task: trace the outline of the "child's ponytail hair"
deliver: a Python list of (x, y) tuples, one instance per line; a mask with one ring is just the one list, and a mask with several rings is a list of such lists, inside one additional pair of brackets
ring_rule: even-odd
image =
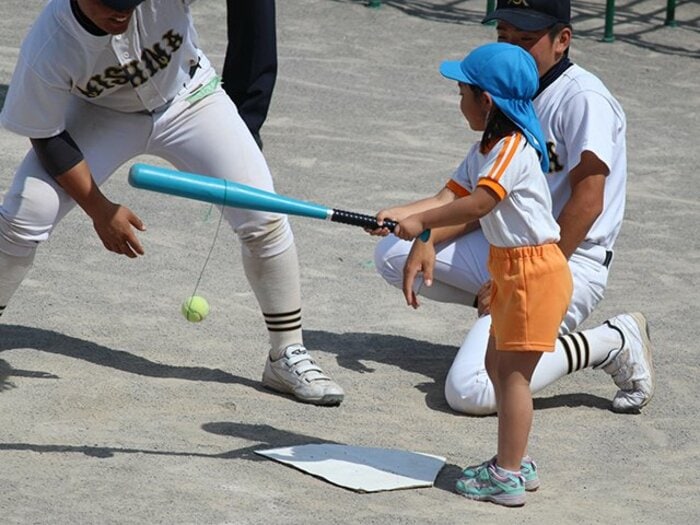
[[(486, 125), (480, 144), (480, 152), (485, 153), (491, 149), (499, 140), (516, 132), (522, 132), (520, 128), (495, 105), (493, 105), (488, 117)], [(469, 84), (470, 88), (477, 97), (483, 94), (484, 90), (473, 84)]]

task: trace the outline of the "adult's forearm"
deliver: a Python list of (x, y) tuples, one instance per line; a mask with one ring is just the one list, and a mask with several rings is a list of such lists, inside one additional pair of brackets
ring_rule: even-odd
[(585, 239), (593, 225), (603, 210), (602, 184), (604, 180), (601, 176), (601, 186), (598, 191), (593, 191), (582, 183), (574, 189), (572, 195), (560, 214), (557, 221), (560, 227), (560, 240), (558, 244), (564, 256), (568, 259)]
[(607, 166), (592, 153), (585, 151), (582, 155), (580, 163), (573, 169), (569, 175), (572, 187), (571, 196), (563, 208), (557, 220), (560, 226), (560, 237), (559, 246), (564, 256), (568, 259), (585, 239), (594, 223), (603, 211), (605, 182), (608, 171)]
[(558, 245), (564, 256), (568, 259), (585, 239), (590, 229), (597, 218), (598, 214), (592, 215), (585, 210), (581, 212), (577, 212), (574, 206), (566, 206), (560, 215), (558, 222), (560, 226), (560, 240)]
[(61, 186), (92, 219), (109, 201), (103, 194), (94, 180), (86, 161), (82, 161), (75, 166), (57, 177), (56, 180)]

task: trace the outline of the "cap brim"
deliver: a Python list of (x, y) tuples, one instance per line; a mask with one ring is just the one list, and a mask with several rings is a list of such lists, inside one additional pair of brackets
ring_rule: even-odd
[(465, 83), (470, 83), (470, 81), (461, 68), (461, 61), (443, 61), (440, 66), (440, 73), (446, 78), (460, 82)]
[(489, 14), (482, 21), (483, 24), (491, 21), (498, 20), (504, 21), (516, 27), (517, 29), (525, 31), (537, 31), (551, 27), (560, 21), (555, 17), (538, 12), (522, 8), (516, 9), (498, 9)]
[(100, 0), (103, 4), (112, 9), (120, 11), (125, 11), (133, 8), (137, 6), (145, 0)]

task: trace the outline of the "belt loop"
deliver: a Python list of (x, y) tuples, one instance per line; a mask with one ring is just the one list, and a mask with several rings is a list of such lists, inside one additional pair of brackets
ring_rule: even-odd
[(196, 64), (194, 64), (190, 67), (189, 72), (189, 76), (191, 80), (195, 76), (197, 69), (201, 68), (200, 64), (200, 60), (202, 60), (198, 57)]
[(606, 250), (605, 258), (603, 264), (606, 268), (609, 268), (611, 262), (613, 257), (613, 252), (610, 250)]

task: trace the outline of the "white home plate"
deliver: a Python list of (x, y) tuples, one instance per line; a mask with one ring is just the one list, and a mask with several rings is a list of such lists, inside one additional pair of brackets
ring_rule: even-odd
[(437, 456), (400, 450), (360, 447), (336, 444), (310, 444), (305, 445), (255, 451), (258, 454), (290, 466), (339, 486), (360, 492), (373, 492), (432, 486), (437, 475), (445, 463), (445, 458)]

